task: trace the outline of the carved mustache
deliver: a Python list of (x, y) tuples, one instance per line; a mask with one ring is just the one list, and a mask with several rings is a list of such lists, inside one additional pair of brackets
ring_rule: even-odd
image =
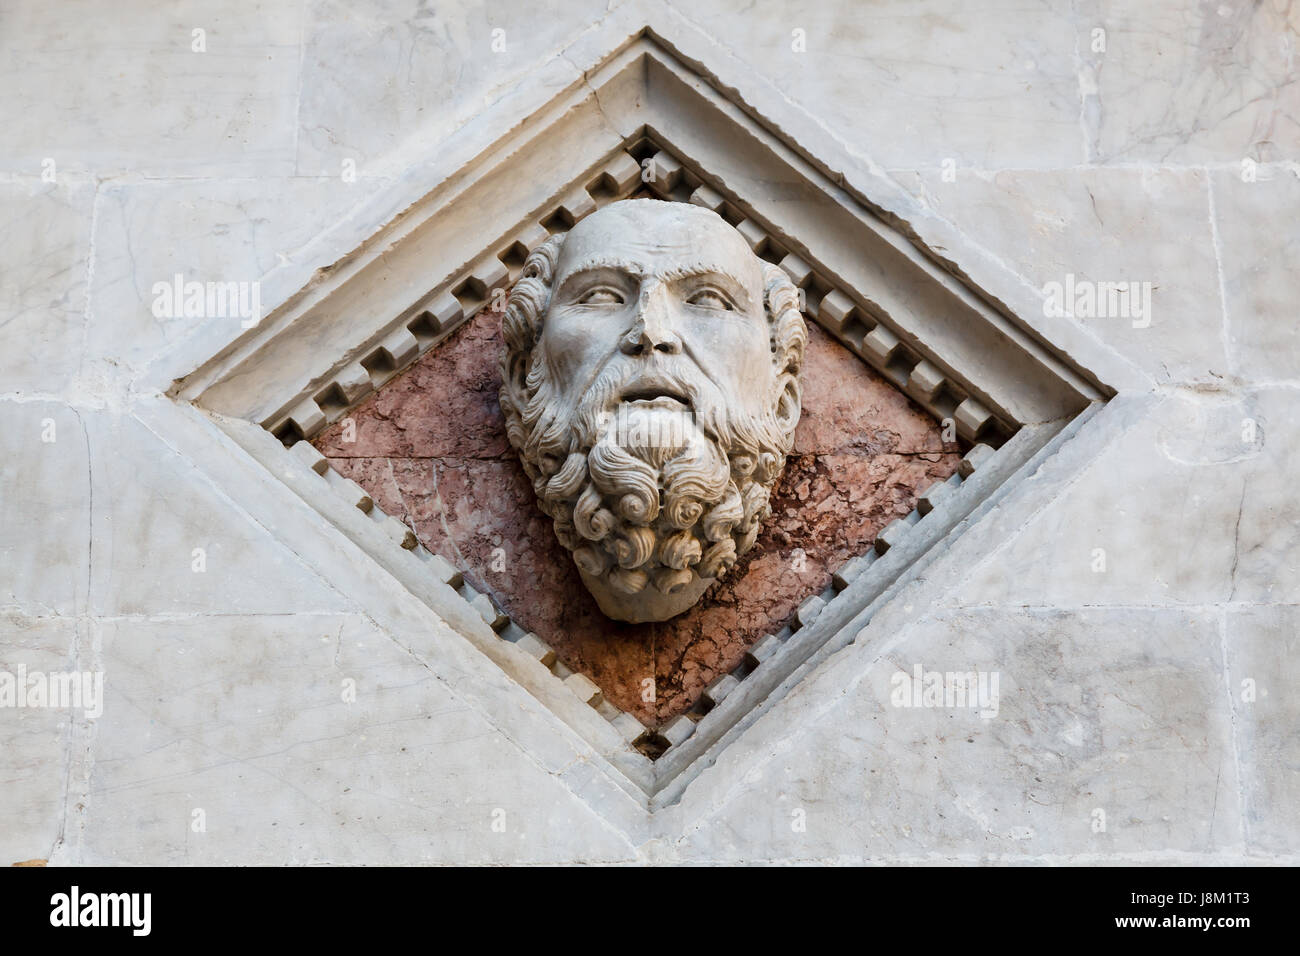
[(616, 359), (610, 360), (584, 395), (575, 412), (584, 421), (594, 422), (599, 414), (612, 412), (620, 403), (667, 398), (680, 402), (702, 417), (707, 417), (717, 404), (714, 387), (703, 378), (703, 373), (698, 370), (677, 369), (658, 359), (651, 359), (647, 369), (645, 359), (634, 364)]

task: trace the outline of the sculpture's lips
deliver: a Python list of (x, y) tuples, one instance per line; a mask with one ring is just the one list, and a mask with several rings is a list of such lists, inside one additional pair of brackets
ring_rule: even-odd
[(690, 409), (692, 403), (686, 392), (675, 385), (665, 382), (643, 383), (625, 389), (620, 396), (620, 402), (625, 403), (639, 402), (656, 403), (672, 402)]

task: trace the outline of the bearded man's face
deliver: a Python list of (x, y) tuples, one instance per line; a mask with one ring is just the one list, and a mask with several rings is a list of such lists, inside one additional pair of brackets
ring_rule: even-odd
[(792, 286), (780, 270), (758, 258), (725, 220), (704, 208), (651, 200), (630, 200), (611, 204), (579, 223), (564, 238), (554, 237), (530, 257), (506, 311), (502, 398), (508, 433), (561, 542), (572, 551), (583, 581), (610, 618), (635, 622), (664, 620), (683, 612), (752, 545), (788, 452), (799, 413), (799, 375), (806, 333)]

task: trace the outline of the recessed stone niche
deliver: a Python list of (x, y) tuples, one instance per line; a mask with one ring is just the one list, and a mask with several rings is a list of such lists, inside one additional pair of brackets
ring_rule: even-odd
[(460, 569), (472, 586), (491, 595), (515, 622), (550, 645), (564, 664), (594, 681), (609, 702), (654, 728), (695, 707), (708, 683), (737, 667), (750, 645), (786, 626), (801, 601), (828, 588), (833, 572), (851, 558), (871, 550), (877, 532), (894, 519), (909, 514), (924, 488), (955, 473), (963, 449), (943, 441), (938, 422), (810, 321), (801, 419), (786, 470), (772, 498), (772, 513), (751, 552), (689, 612), (662, 623), (626, 624), (605, 618), (582, 583), (569, 553), (559, 544), (507, 439), (498, 402), (501, 313), (485, 309), (313, 441), (335, 470), (359, 483), (383, 511), (412, 526), (422, 544)]
[[(246, 334), (219, 347), (168, 389), (168, 396), (191, 404), (331, 527), (297, 546), (341, 545), (356, 600), (478, 708), (497, 714), (538, 758), (557, 722), (582, 741), (584, 758), (555, 769), (603, 815), (611, 782), (652, 812), (673, 805), (708, 766), (730, 775), (763, 749), (751, 740), (728, 770), (718, 759), (734, 742), (772, 726), (761, 717), (850, 641), (872, 642), (921, 616), (959, 571), (999, 541), (971, 530), (1003, 527), (1007, 500), (1099, 413), (1115, 392), (972, 282), (959, 262), (976, 250), (775, 97), (775, 120), (648, 26), (628, 35), (549, 101), (445, 163), (434, 162), (430, 190), (346, 256), (324, 268)], [(659, 198), (712, 208), (805, 293), (812, 342), (806, 360), (804, 422), (765, 534), (728, 582), (680, 620), (636, 630), (600, 618), (508, 453), (497, 406), (497, 315), (478, 316), (542, 242), (604, 206), (647, 188)], [(421, 607), (395, 607), (395, 585), (447, 623), (436, 638), (410, 625)], [(935, 422), (951, 419), (961, 447), (942, 445)], [(923, 243), (913, 221), (924, 221), (946, 245)], [(474, 680), (490, 662), (513, 682)], [(341, 442), (351, 420), (355, 442)]]

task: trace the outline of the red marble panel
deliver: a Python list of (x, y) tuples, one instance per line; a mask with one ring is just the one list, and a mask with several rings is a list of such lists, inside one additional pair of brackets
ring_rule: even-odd
[(785, 625), (800, 601), (828, 586), (832, 572), (851, 557), (867, 551), (880, 527), (913, 509), (918, 492), (955, 471), (961, 453), (955, 444), (943, 444), (937, 422), (811, 322), (805, 369), (803, 409), (794, 451), (772, 499), (772, 514), (754, 546), (694, 609), (668, 622), (634, 625), (607, 620), (584, 588), (570, 558), (535, 505), (533, 491), (507, 442), (497, 401), (501, 314), (485, 310), (354, 411), (355, 440), (346, 443), (343, 423), (336, 423), (314, 441), (336, 470), (364, 486), (383, 510), (411, 524), (426, 547), (457, 565), (476, 588), (489, 592), (515, 621), (553, 646), (564, 664), (591, 677), (611, 702), (654, 727), (691, 708), (709, 682), (738, 665), (747, 647)]

